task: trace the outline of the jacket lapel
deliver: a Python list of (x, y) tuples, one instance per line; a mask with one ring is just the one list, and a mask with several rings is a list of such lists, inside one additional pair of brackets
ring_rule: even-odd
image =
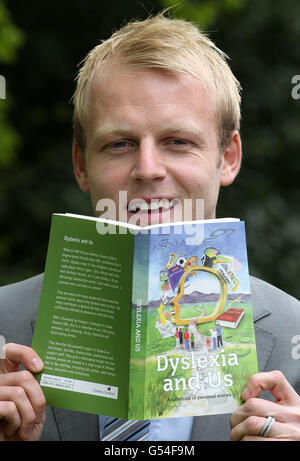
[(72, 411), (59, 408), (53, 408), (54, 414), (60, 437), (61, 441), (94, 441), (99, 440), (99, 419), (97, 415), (90, 414)]

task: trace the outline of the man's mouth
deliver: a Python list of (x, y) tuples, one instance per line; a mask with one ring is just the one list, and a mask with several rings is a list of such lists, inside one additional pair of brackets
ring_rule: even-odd
[(134, 213), (139, 213), (137, 212), (146, 213), (157, 213), (169, 210), (173, 208), (176, 204), (180, 202), (180, 199), (157, 198), (145, 198), (141, 199), (134, 199), (129, 202), (127, 208), (129, 212)]

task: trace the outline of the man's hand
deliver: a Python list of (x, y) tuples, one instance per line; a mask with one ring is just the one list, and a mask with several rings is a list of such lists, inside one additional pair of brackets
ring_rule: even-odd
[[(43, 368), (43, 363), (37, 355), (34, 350), (29, 347), (11, 343), (4, 345), (2, 356), (6, 358), (0, 360), (0, 441), (18, 441), (22, 440), (33, 441), (39, 439), (42, 431), (45, 420), (45, 411), (46, 401), (43, 393), (39, 385), (31, 373), (40, 372)], [(18, 371), (21, 363), (27, 370)]]
[[(246, 402), (231, 415), (231, 440), (236, 441), (275, 441), (300, 440), (300, 397), (294, 390), (280, 371), (273, 371), (272, 372), (260, 373), (251, 376), (242, 394), (242, 398)], [(268, 416), (275, 418), (275, 423), (272, 427), (267, 437), (262, 437), (258, 435), (264, 424)], [(262, 390), (269, 390), (276, 400), (272, 402), (262, 399), (257, 398)]]

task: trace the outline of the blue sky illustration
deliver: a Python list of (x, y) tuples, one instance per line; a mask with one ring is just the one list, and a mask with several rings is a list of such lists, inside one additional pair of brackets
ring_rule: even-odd
[[(148, 287), (149, 301), (159, 299), (162, 293), (160, 289), (160, 271), (165, 270), (165, 266), (169, 259), (171, 253), (179, 254), (187, 258), (194, 256), (198, 256), (198, 265), (202, 265), (201, 260), (204, 250), (209, 247), (213, 247), (218, 249), (222, 255), (231, 256), (237, 260), (239, 269), (236, 273), (239, 281), (238, 293), (249, 293), (250, 289), (249, 285), (248, 264), (245, 239), (244, 222), (230, 222), (208, 223), (181, 227), (182, 234), (178, 234), (178, 226), (169, 226), (163, 231), (161, 229), (146, 235), (142, 235), (136, 236), (135, 249), (135, 277), (137, 282), (141, 277), (141, 281), (147, 271), (147, 262), (149, 256), (149, 283)], [(216, 278), (202, 273), (198, 272), (197, 276), (191, 278), (187, 283), (185, 290), (186, 294), (191, 293), (196, 290), (207, 293), (215, 292), (219, 292), (219, 283)], [(164, 292), (168, 296), (174, 296), (172, 288), (169, 292)], [(231, 293), (230, 284), (228, 292)]]

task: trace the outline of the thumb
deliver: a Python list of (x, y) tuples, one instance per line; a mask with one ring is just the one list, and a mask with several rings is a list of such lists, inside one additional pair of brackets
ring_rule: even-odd
[(42, 370), (44, 365), (42, 361), (37, 354), (32, 348), (26, 346), (13, 343), (8, 343), (4, 345), (2, 352), (2, 356), (0, 368), (0, 373), (8, 373), (18, 371), (21, 364), (28, 370), (34, 373), (36, 373)]

